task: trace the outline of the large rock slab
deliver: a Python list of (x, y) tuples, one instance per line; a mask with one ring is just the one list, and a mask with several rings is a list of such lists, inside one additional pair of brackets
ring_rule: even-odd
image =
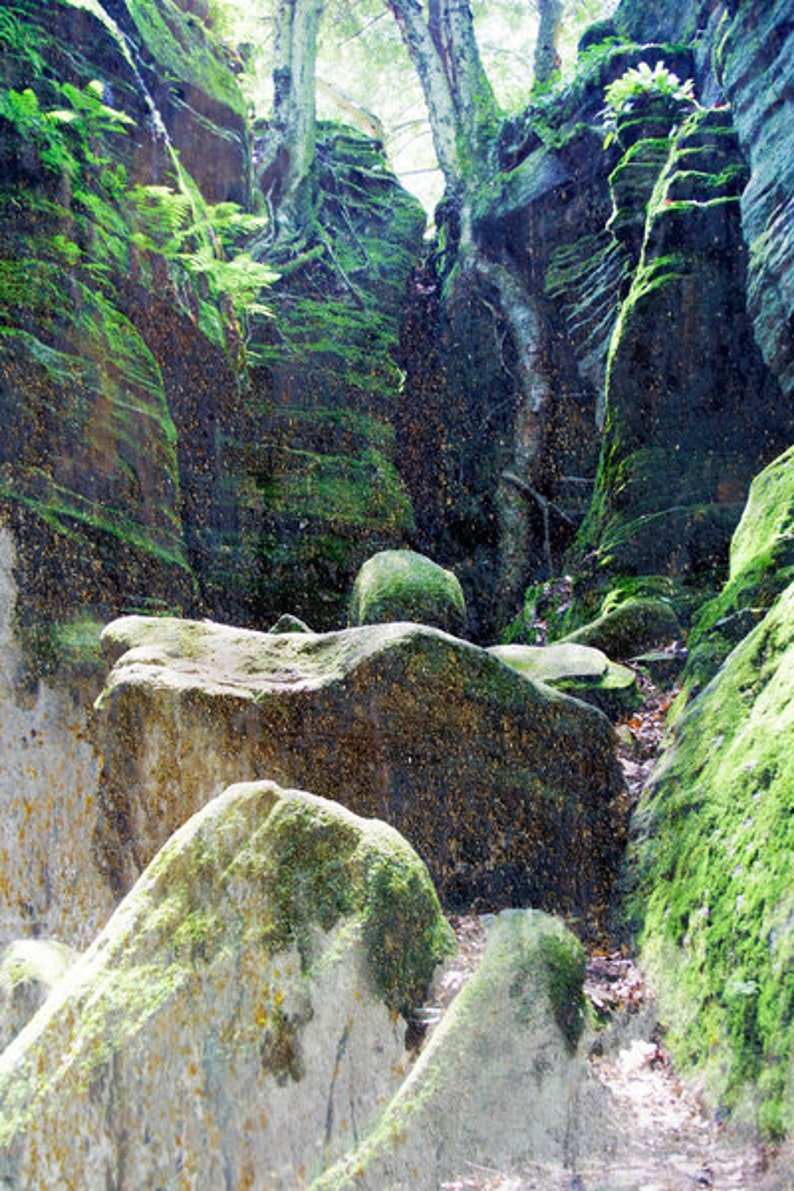
[(396, 832), (311, 795), (262, 783), (231, 786), (170, 839), (89, 950), (74, 964), (41, 1009), (0, 1058), (0, 1181), (18, 1187), (230, 1187), (295, 1188), (352, 1144), (360, 1121), (397, 1088), (406, 1063), (404, 1012), (421, 997), (439, 960), (450, 947), (450, 933), (423, 864)]
[(375, 815), (393, 824), (423, 856), (448, 907), (532, 905), (576, 916), (584, 929), (601, 929), (624, 836), (622, 789), (611, 726), (599, 712), (514, 673), (487, 652), (435, 629), (402, 623), (363, 627), (325, 634), (264, 634), (169, 618), (128, 617), (107, 627), (103, 638), (116, 662), (98, 704), (97, 733), (103, 755), (102, 822), (96, 846), (118, 895), (128, 889), (149, 859), (180, 823), (232, 780), (269, 777), (290, 785), (309, 786), (365, 815)]

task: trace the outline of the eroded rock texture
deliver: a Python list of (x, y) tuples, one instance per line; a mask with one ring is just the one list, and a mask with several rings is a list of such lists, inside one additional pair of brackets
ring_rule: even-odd
[(581, 987), (584, 957), (575, 938), (556, 921), (540, 913), (513, 911), (489, 923), (489, 937), (483, 961), (455, 1001), (409, 1075), (360, 1146), (313, 1184), (313, 1191), (340, 1191), (344, 1188), (436, 1187), (473, 1169), (507, 1171), (556, 1167), (573, 1170), (582, 1165), (596, 1166), (615, 1144), (603, 1091), (590, 1076), (578, 1046), (583, 1030)]
[[(643, 222), (640, 259), (611, 342), (606, 391), (606, 425), (595, 495), (581, 539), (596, 546), (601, 564), (621, 573), (702, 573), (723, 562), (752, 477), (787, 445), (792, 433), (791, 418), (775, 381), (765, 368), (745, 308), (745, 254), (738, 201), (747, 177), (726, 110), (697, 113), (684, 122), (660, 171), (652, 170), (652, 199), (647, 193), (641, 204)], [(616, 173), (624, 171), (648, 142), (641, 140), (628, 149)], [(616, 203), (635, 201), (634, 189), (615, 186)]]
[(98, 704), (102, 757), (102, 821), (97, 847), (116, 890), (125, 891), (173, 830), (233, 778), (271, 777), (289, 784), (306, 785), (364, 815), (377, 815), (394, 825), (424, 857), (446, 906), (535, 905), (576, 916), (585, 932), (602, 926), (624, 834), (622, 791), (611, 726), (601, 713), (522, 678), (485, 651), (435, 630), (405, 623), (366, 627), (329, 634), (258, 634), (205, 623), (134, 617), (117, 621), (105, 631), (106, 645), (118, 659)]
[(406, 1061), (401, 1017), (423, 993), (434, 968), (449, 946), (448, 930), (424, 867), (404, 841), (383, 823), (365, 822), (324, 800), (266, 783), (231, 787), (179, 830), (153, 862), (86, 954), (74, 964), (39, 1013), (0, 1058), (0, 1173), (7, 1185), (18, 1187), (166, 1186), (295, 1188), (340, 1154), (378, 1103), (395, 1090)]

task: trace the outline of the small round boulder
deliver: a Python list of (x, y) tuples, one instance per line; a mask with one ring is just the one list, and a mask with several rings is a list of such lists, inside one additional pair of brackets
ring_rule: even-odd
[(354, 583), (348, 613), (348, 623), (351, 627), (400, 621), (414, 622), (439, 628), (454, 635), (460, 635), (465, 627), (466, 607), (462, 589), (456, 576), (423, 555), (407, 550), (386, 550), (378, 553), (363, 564)]

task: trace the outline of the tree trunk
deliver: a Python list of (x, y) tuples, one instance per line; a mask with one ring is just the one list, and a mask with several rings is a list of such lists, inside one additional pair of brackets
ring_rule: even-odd
[(498, 303), (515, 349), (519, 386), (513, 429), (510, 455), (503, 470), (497, 494), (500, 530), (499, 553), (499, 619), (505, 623), (520, 604), (530, 570), (548, 577), (552, 574), (552, 553), (550, 504), (541, 492), (549, 416), (553, 399), (545, 365), (546, 346), (542, 318), (536, 299), (524, 282), (517, 267), (508, 260), (494, 260), (477, 251), (474, 265), (477, 273), (494, 287), (498, 296)]
[[(453, 267), (484, 283), (497, 296), (498, 313), (509, 333), (516, 355), (518, 389), (511, 446), (504, 460), (503, 473), (495, 499), (499, 510), (500, 617), (510, 616), (513, 604), (520, 602), (531, 568), (545, 574), (551, 569), (550, 504), (541, 491), (552, 398), (546, 372), (543, 324), (536, 299), (516, 263), (479, 240), (471, 215), (473, 199), (496, 170), (499, 115), (496, 102), (479, 57), (468, 0), (430, 0), (427, 23), (418, 0), (387, 0), (423, 86), (439, 163), (446, 180), (444, 215), (446, 238), (443, 272), (446, 276)], [(561, 12), (560, 0), (546, 0), (541, 6), (541, 30), (554, 41)]]
[(534, 57), (534, 80), (533, 89), (538, 90), (547, 88), (559, 74), (560, 66), (560, 58), (557, 45), (563, 11), (562, 0), (538, 0), (539, 25)]
[(494, 129), (498, 118), (498, 106), (479, 57), (468, 0), (431, 0), (427, 23), (424, 17), (422, 5), (415, 0), (387, 0), (423, 88), (438, 162), (445, 178), (447, 194), (458, 196), (481, 177), (486, 158), (490, 152)]
[(304, 229), (310, 207), (310, 173), (314, 161), (316, 128), (315, 71), (318, 29), (324, 0), (279, 0), (276, 16), (273, 80), (273, 111), (266, 136), (260, 145), (257, 180), (274, 213), (277, 239), (291, 238)]

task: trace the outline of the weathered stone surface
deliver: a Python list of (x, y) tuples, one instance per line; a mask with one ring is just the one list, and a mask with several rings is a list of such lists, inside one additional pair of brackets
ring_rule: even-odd
[(589, 646), (601, 650), (611, 658), (626, 659), (632, 658), (650, 649), (681, 638), (682, 629), (672, 605), (661, 599), (634, 597), (622, 601), (612, 608), (608, 606), (599, 617), (571, 633), (565, 638), (565, 642)]
[(643, 921), (642, 953), (660, 992), (662, 1012), (672, 1029), (667, 1039), (683, 1069), (695, 1064), (711, 1100), (771, 1132), (789, 1132), (794, 1126), (794, 1087), (791, 1058), (794, 1041), (791, 1008), (791, 968), (794, 955), (794, 888), (791, 881), (794, 702), (794, 587), (789, 587), (762, 621), (731, 653), (718, 673), (677, 722), (672, 741), (642, 799), (635, 823), (636, 910)]
[(410, 621), (432, 626), (457, 635), (464, 629), (466, 620), (466, 604), (460, 584), (453, 572), (446, 570), (430, 559), (409, 550), (381, 551), (365, 562), (356, 577), (349, 605), (348, 622), (351, 627), (400, 621)]
[(74, 964), (39, 1013), (0, 1058), (0, 1177), (17, 1187), (171, 1186), (295, 1188), (341, 1153), (379, 1102), (395, 1090), (405, 1065), (404, 1024), (397, 1015), (420, 996), (451, 937), (423, 865), (395, 831), (308, 794), (259, 783), (232, 786), (194, 817), (168, 842), (86, 954)]
[(112, 624), (103, 635), (115, 665), (98, 705), (98, 734), (103, 753), (102, 828), (96, 844), (110, 878), (123, 893), (164, 841), (187, 816), (235, 778), (270, 777), (291, 785), (307, 785), (361, 813), (387, 819), (419, 850), (448, 906), (529, 904), (578, 916), (584, 930), (601, 921), (623, 840), (620, 779), (611, 726), (596, 710), (521, 678), (483, 650), (433, 629), (404, 623), (364, 627), (326, 634), (268, 635), (167, 618), (126, 617)]
[(32, 938), (13, 941), (0, 955), (0, 1053), (8, 1045), (39, 1009), (52, 989), (64, 976), (68, 968), (77, 957), (77, 953), (64, 944), (54, 940)]
[(98, 757), (91, 743), (90, 705), (97, 692), (96, 677), (76, 670), (71, 673), (68, 682), (27, 682), (24, 656), (13, 633), (18, 592), (14, 576), (15, 552), (10, 534), (0, 530), (0, 947), (23, 935), (53, 936), (81, 949), (89, 944), (113, 908), (114, 899), (94, 860), (91, 847), (98, 814)]
[(543, 646), (505, 645), (491, 647), (488, 652), (519, 673), (535, 681), (547, 683), (555, 688), (592, 704), (612, 717), (631, 709), (641, 700), (634, 672), (630, 669), (613, 662), (599, 649), (571, 641), (563, 641)]
[(722, 565), (752, 477), (789, 443), (793, 431), (789, 409), (777, 397), (777, 383), (764, 366), (745, 307), (745, 260), (738, 199), (747, 177), (727, 110), (698, 112), (687, 120), (675, 138), (648, 208), (641, 260), (621, 311), (610, 348), (606, 396), (607, 418), (594, 500), (579, 538), (582, 545), (596, 548), (601, 566), (626, 574), (660, 573), (689, 574)]
[(734, 124), (751, 168), (751, 178), (741, 200), (744, 235), (749, 247), (747, 304), (765, 360), (775, 374), (788, 401), (794, 391), (794, 352), (791, 330), (794, 313), (794, 193), (794, 110), (786, 98), (786, 83), (794, 68), (794, 40), (791, 35), (791, 10), (785, 0), (761, 4), (743, 3), (735, 6), (735, 14), (722, 43), (723, 82), (732, 106)]
[(410, 1074), (359, 1146), (312, 1185), (312, 1191), (412, 1187), (430, 1191), (473, 1169), (508, 1172), (557, 1166), (575, 1170), (586, 1154), (588, 1166), (595, 1166), (615, 1141), (606, 1116), (604, 1092), (588, 1074), (586, 1058), (576, 1049), (583, 1026), (582, 979), (585, 960), (577, 942), (557, 921), (531, 911), (505, 912), (489, 924), (489, 937), (482, 963), (452, 1004)]

